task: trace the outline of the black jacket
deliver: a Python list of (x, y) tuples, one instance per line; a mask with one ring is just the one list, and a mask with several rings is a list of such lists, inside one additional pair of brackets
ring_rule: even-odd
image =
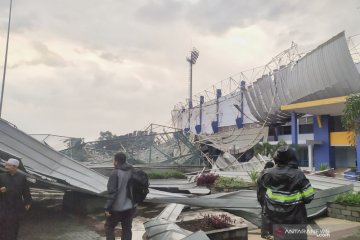
[(257, 190), (257, 199), (261, 206), (263, 207), (265, 202), (266, 187), (263, 184), (262, 179), (264, 174), (266, 170), (267, 169), (265, 169), (261, 171), (257, 180), (257, 186), (256, 184)]
[(32, 200), (28, 184), (26, 178), (22, 173), (16, 172), (13, 176), (8, 173), (4, 173), (0, 174), (0, 187), (6, 187), (7, 191), (3, 193), (0, 193), (0, 217), (13, 216), (20, 216), (24, 211), (24, 206), (31, 203)]
[(264, 172), (259, 182), (266, 190), (264, 203), (266, 212), (273, 223), (286, 224), (299, 224), (306, 223), (307, 214), (306, 211), (305, 204), (310, 203), (314, 196), (314, 191), (309, 181), (301, 170), (295, 168), (287, 165), (279, 165)]

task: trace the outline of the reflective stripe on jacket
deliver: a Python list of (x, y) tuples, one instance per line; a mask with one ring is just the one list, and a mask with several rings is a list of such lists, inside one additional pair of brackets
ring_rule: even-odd
[(273, 202), (273, 203), (290, 205), (295, 204), (299, 204), (297, 203), (302, 202), (306, 203), (310, 201), (314, 198), (314, 190), (310, 183), (309, 183), (301, 190), (297, 190), (293, 192), (273, 191), (272, 192), (271, 188), (267, 188), (266, 194), (266, 198)]

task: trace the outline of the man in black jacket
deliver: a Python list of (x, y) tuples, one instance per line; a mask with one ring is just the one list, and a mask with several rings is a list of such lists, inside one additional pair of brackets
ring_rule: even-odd
[(260, 204), (262, 209), (261, 218), (261, 237), (267, 239), (265, 238), (269, 238), (272, 233), (272, 226), (266, 214), (264, 206), (265, 204), (265, 198), (266, 190), (267, 190), (263, 185), (261, 181), (262, 178), (265, 172), (266, 171), (271, 168), (274, 167), (274, 163), (270, 161), (268, 162), (266, 162), (266, 163), (263, 170), (261, 171), (257, 180), (257, 197), (258, 201)]
[[(309, 181), (301, 170), (294, 166), (293, 162), (298, 162), (295, 151), (287, 146), (278, 148), (277, 155), (274, 160), (277, 164), (277, 166), (266, 171), (260, 180), (264, 187), (266, 187), (265, 202), (264, 200), (265, 211), (272, 224), (277, 224), (298, 225), (302, 230), (306, 230), (307, 216), (305, 205), (311, 202), (314, 197), (314, 190)], [(306, 233), (301, 237), (295, 239), (306, 239)]]
[(10, 158), (5, 164), (6, 173), (0, 174), (0, 240), (16, 240), (17, 238), (19, 227), (19, 221), (21, 217), (24, 212), (30, 209), (32, 199), (26, 178), (23, 174), (16, 172), (20, 162), (16, 159)]
[(115, 240), (114, 230), (117, 224), (121, 222), (122, 229), (121, 240), (132, 240), (132, 223), (136, 208), (128, 196), (127, 191), (127, 184), (131, 176), (133, 167), (126, 163), (126, 155), (123, 153), (117, 153), (114, 157), (114, 161), (113, 163), (115, 168), (112, 172), (108, 181), (107, 187), (108, 191), (108, 199), (105, 206), (105, 211), (106, 219), (105, 226), (106, 236), (106, 240)]

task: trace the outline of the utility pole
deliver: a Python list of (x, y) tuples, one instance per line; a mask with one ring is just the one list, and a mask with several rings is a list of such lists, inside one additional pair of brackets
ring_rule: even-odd
[(0, 110), (0, 117), (1, 119), (2, 109), (3, 101), (4, 91), (5, 81), (7, 65), (8, 46), (9, 42), (9, 37), (11, 22), (12, 4), (12, 0), (10, 0), (10, 4), (9, 17), (8, 24), (7, 39), (6, 46), (5, 59), (4, 64), (3, 77), (1, 93)]
[[(154, 140), (150, 146), (149, 153), (148, 165), (150, 166), (152, 155), (152, 144), (154, 144)], [(150, 129), (150, 135), (152, 138), (152, 132), (153, 128), (152, 125), (153, 125), (151, 122)]]

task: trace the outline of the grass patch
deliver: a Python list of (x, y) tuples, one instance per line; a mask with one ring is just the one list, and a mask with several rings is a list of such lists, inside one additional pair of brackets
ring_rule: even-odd
[(259, 176), (259, 172), (258, 172), (254, 170), (247, 172), (252, 182), (252, 183), (256, 184), (257, 180)]
[(360, 192), (348, 192), (340, 194), (336, 197), (335, 202), (336, 203), (347, 205), (360, 205)]
[(217, 178), (214, 184), (214, 187), (217, 188), (237, 188), (248, 187), (249, 185), (249, 183), (245, 182), (242, 178), (232, 177), (221, 177)]

